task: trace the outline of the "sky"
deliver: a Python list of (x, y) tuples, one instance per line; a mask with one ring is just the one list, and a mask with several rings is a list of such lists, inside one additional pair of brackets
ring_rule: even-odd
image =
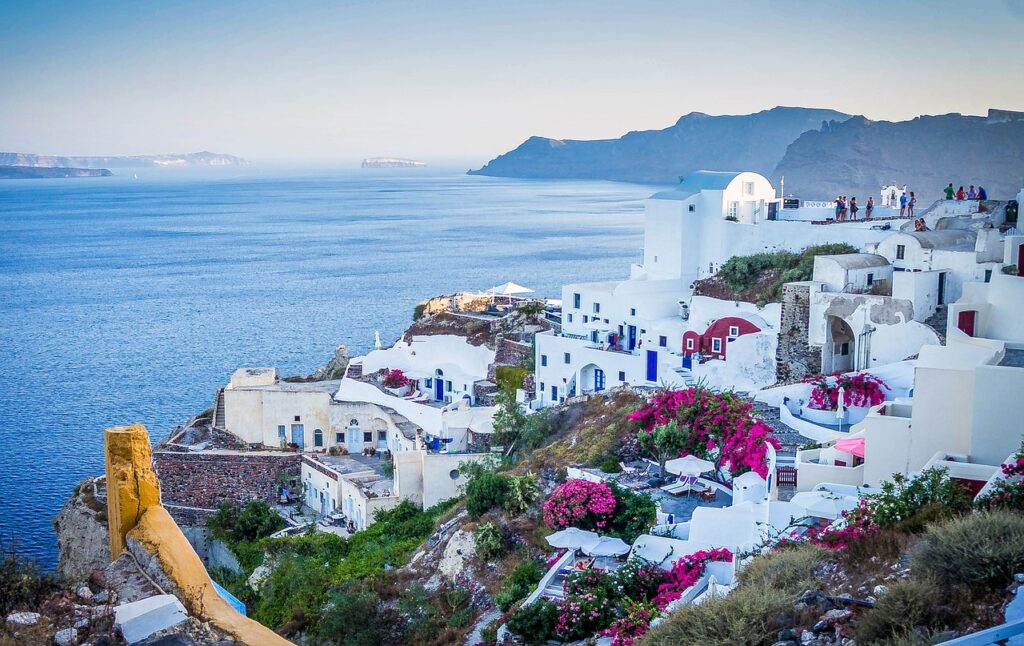
[(136, 154), (206, 150), (240, 155), (258, 163), (344, 163), (370, 156), (397, 156), (478, 166), (534, 135), (571, 139), (613, 138), (632, 130), (665, 128), (687, 113), (743, 114), (781, 105), (832, 108), (877, 119), (900, 120), (923, 114), (984, 114), (989, 107), (1024, 111), (1024, 0), (930, 1), (821, 0), (630, 2), (573, 1), (289, 2), (175, 1), (40, 2), (0, 1), (0, 150), (69, 155)]

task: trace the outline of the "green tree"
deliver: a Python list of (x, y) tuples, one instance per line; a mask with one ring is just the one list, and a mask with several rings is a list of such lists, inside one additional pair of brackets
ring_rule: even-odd
[(516, 441), (526, 422), (526, 417), (520, 405), (515, 399), (515, 395), (501, 389), (494, 397), (497, 408), (495, 413), (493, 425), (494, 429), (493, 438), (498, 445), (510, 446)]
[(376, 594), (358, 585), (332, 593), (326, 605), (322, 617), (311, 634), (311, 642), (318, 646), (377, 646), (384, 642), (385, 635), (381, 628), (381, 622), (378, 617), (379, 599)]
[(654, 427), (649, 433), (641, 431), (638, 435), (638, 441), (642, 449), (658, 461), (661, 474), (665, 475), (665, 465), (668, 459), (676, 457), (687, 448), (690, 437), (690, 430), (688, 426), (681, 427), (675, 419), (665, 424)]

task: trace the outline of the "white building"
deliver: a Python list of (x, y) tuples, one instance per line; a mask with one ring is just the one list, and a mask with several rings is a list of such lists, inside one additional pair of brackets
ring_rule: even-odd
[(359, 531), (373, 524), (375, 514), (378, 510), (394, 508), (400, 500), (393, 479), (385, 476), (380, 471), (380, 459), (372, 458), (361, 460), (356, 456), (313, 456), (303, 455), (301, 463), (301, 479), (304, 490), (304, 503), (319, 514), (342, 513)]
[(889, 233), (871, 228), (872, 222), (826, 223), (833, 213), (827, 204), (784, 210), (769, 181), (757, 173), (697, 171), (686, 176), (676, 188), (654, 194), (646, 203), (643, 264), (631, 266), (629, 280), (565, 285), (562, 291), (562, 331), (536, 335), (536, 380), (538, 405), (551, 405), (572, 396), (627, 384), (644, 386), (684, 384), (682, 334), (687, 327), (680, 310), (689, 301), (694, 280), (714, 274), (730, 257), (768, 251), (786, 250), (797, 251), (816, 244), (846, 242), (862, 247), (880, 240)]

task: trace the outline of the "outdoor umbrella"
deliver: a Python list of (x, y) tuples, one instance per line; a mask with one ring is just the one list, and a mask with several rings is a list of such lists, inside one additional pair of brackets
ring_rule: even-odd
[(697, 457), (693, 455), (688, 455), (683, 457), (667, 461), (665, 467), (668, 472), (680, 475), (697, 475), (714, 470), (715, 466), (712, 462)]
[(505, 283), (491, 288), (488, 293), (496, 295), (504, 295), (506, 296), (520, 294), (532, 293), (535, 291), (512, 282), (507, 282)]
[(626, 554), (630, 551), (630, 545), (626, 543), (620, 538), (615, 538), (603, 536), (581, 546), (582, 551), (591, 556), (618, 556)]
[(580, 528), (572, 527), (556, 532), (546, 537), (547, 542), (554, 547), (568, 549), (578, 549), (586, 544), (594, 542), (599, 538), (597, 534), (593, 532), (579, 529)]
[(836, 416), (839, 421), (840, 427), (845, 415), (845, 409), (844, 398), (845, 392), (844, 387), (840, 386), (838, 390)]
[(801, 492), (794, 495), (790, 502), (804, 508), (808, 515), (823, 518), (836, 519), (845, 511), (849, 511), (857, 507), (858, 502), (855, 498), (838, 496), (828, 492), (816, 491), (814, 492)]

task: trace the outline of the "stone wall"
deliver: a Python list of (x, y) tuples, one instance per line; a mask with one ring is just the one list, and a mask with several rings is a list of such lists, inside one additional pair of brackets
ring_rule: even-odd
[(786, 283), (782, 289), (781, 322), (776, 355), (777, 380), (779, 384), (790, 383), (809, 375), (821, 373), (821, 348), (809, 346), (808, 331), (810, 311), (810, 285), (806, 283)]
[(183, 453), (158, 451), (153, 453), (154, 465), (159, 478), (163, 502), (178, 521), (190, 524), (206, 510), (214, 510), (224, 499), (242, 503), (258, 497), (272, 503), (275, 499), (275, 486), (279, 481), (279, 475), (284, 473), (298, 478), (301, 455), (289, 453), (272, 454), (224, 453)]
[(498, 339), (495, 355), (494, 363), (504, 365), (523, 365), (532, 352), (532, 347), (530, 343), (525, 343), (514, 341), (503, 337)]

